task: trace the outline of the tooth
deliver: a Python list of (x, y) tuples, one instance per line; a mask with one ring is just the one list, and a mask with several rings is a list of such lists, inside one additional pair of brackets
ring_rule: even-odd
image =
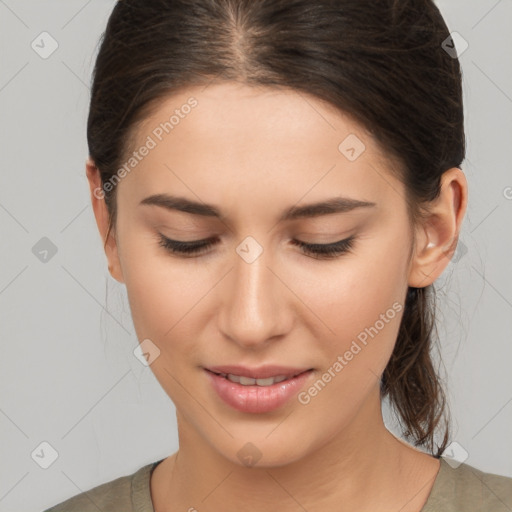
[(236, 375), (230, 374), (228, 374), (227, 377), (227, 379), (231, 381), (236, 383), (240, 383), (240, 377)]
[(256, 379), (256, 384), (260, 386), (268, 386), (273, 384), (274, 382), (274, 377), (272, 377), (268, 378)]
[(274, 377), (274, 382), (277, 383), (281, 382), (287, 379), (287, 377), (285, 376), (276, 376), (278, 377)]
[(245, 385), (253, 385), (256, 383), (256, 379), (243, 376), (240, 376), (240, 384)]

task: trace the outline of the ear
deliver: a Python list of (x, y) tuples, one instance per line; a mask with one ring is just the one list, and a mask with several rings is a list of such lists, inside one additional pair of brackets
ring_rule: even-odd
[(432, 284), (442, 273), (450, 261), (456, 249), (461, 225), (466, 211), (468, 190), (466, 177), (460, 168), (451, 168), (442, 175), (440, 196), (429, 205), (430, 212), (425, 220), (416, 229), (415, 249), (409, 271), (409, 286), (419, 288)]
[(101, 175), (93, 160), (89, 157), (86, 162), (86, 173), (89, 184), (92, 205), (96, 221), (101, 237), (104, 242), (104, 248), (107, 258), (109, 271), (113, 278), (122, 283), (124, 282), (118, 251), (118, 246), (113, 227), (107, 237), (108, 229), (110, 217), (104, 197), (105, 193), (102, 187)]

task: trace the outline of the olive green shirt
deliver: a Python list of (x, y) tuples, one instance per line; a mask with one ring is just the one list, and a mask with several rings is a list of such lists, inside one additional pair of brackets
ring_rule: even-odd
[[(512, 478), (486, 473), (466, 464), (453, 468), (442, 457), (440, 467), (428, 499), (420, 512), (512, 512)], [(131, 475), (127, 475), (95, 487), (88, 491), (77, 495), (43, 512), (155, 512), (152, 503), (150, 489), (150, 479), (152, 470), (161, 462), (161, 460), (142, 467)]]

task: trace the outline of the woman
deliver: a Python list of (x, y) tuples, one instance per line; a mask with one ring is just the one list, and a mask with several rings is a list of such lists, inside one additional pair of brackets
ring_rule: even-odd
[[(444, 395), (431, 356), (434, 324), (432, 286), (453, 257), (467, 205), (467, 183), (460, 166), (466, 154), (460, 69), (445, 22), (432, 1), (290, 0), (122, 0), (114, 7), (96, 60), (88, 125), (89, 158), (86, 166), (94, 211), (112, 277), (126, 285), (141, 354), (176, 407), (180, 448), (175, 454), (65, 501), (50, 511), (208, 511), (335, 510), (424, 512), (510, 509), (512, 480), (440, 458), (451, 442)], [(384, 426), (381, 408), (384, 398), (393, 405), (403, 429), (403, 441)]]

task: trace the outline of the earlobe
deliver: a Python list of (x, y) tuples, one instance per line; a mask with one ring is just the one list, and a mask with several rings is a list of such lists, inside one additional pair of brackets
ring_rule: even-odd
[(86, 174), (89, 184), (92, 206), (98, 228), (104, 247), (108, 262), (108, 269), (113, 278), (122, 283), (124, 282), (118, 251), (118, 245), (114, 234), (112, 230), (109, 231), (110, 215), (104, 198), (105, 194), (102, 185), (101, 176), (99, 170), (91, 158), (86, 159)]
[(410, 266), (409, 277), (409, 286), (420, 288), (430, 285), (441, 275), (453, 256), (457, 246), (460, 231), (467, 205), (467, 181), (461, 169), (453, 168), (444, 173), (441, 178), (441, 189), (440, 196), (429, 205), (429, 214), (415, 232), (416, 239), (415, 252)]

